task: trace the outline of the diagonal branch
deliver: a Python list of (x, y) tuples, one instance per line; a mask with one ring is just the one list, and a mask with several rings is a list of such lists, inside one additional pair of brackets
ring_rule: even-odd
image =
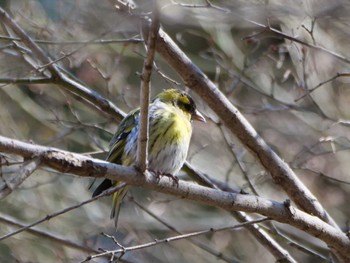
[(186, 239), (202, 235), (209, 233), (220, 232), (220, 231), (231, 230), (246, 227), (252, 224), (261, 223), (270, 219), (265, 217), (261, 218), (247, 222), (242, 223), (234, 225), (234, 226), (218, 228), (216, 229), (212, 228), (208, 230), (204, 230), (185, 234), (182, 234), (162, 239), (158, 240), (159, 239), (144, 244), (133, 246), (127, 247), (123, 247), (120, 249), (116, 250), (112, 250), (103, 252), (96, 255), (90, 256), (88, 258), (80, 262), (84, 262), (100, 257), (113, 254), (121, 253), (123, 254), (127, 252), (141, 249), (158, 245), (163, 243), (167, 243), (183, 239)]
[[(9, 16), (5, 10), (0, 7), (0, 21), (13, 31), (20, 39), (24, 45), (26, 45), (33, 53), (43, 64), (47, 65), (47, 68), (51, 74), (52, 83), (58, 84), (62, 88), (72, 94), (78, 100), (84, 99), (82, 101), (90, 106), (92, 105), (101, 111), (110, 115), (118, 120), (122, 120), (123, 116), (122, 112), (111, 102), (103, 97), (98, 93), (89, 89), (77, 81), (73, 79), (63, 70), (57, 65), (46, 55), (44, 51), (14, 20)], [(33, 67), (37, 68), (32, 64)]]
[(276, 29), (271, 27), (270, 25), (265, 25), (249, 19), (244, 19), (244, 20), (255, 25), (256, 26), (263, 28), (266, 32), (270, 32), (275, 34), (276, 35), (289, 40), (314, 49), (327, 53), (345, 62), (349, 63), (350, 59), (340, 54), (321, 46), (316, 45), (302, 40), (296, 37), (294, 37)]
[(28, 35), (26, 33), (8, 14), (5, 10), (0, 7), (0, 20), (18, 36), (19, 36), (22, 41), (24, 45), (31, 49), (31, 50), (41, 62), (45, 64), (49, 64), (48, 68), (50, 72), (54, 78), (57, 76), (57, 70), (56, 65), (55, 65), (51, 63), (51, 59), (47, 56), (43, 49), (34, 42), (32, 38)]
[(40, 164), (41, 161), (39, 157), (34, 157), (34, 158), (24, 163), (19, 170), (17, 175), (12, 177), (10, 180), (6, 181), (1, 185), (0, 186), (0, 200), (6, 197), (7, 196), (16, 188), (21, 184), (37, 169)]
[(333, 226), (339, 228), (335, 222), (306, 186), (302, 183), (293, 171), (267, 144), (257, 133), (248, 121), (244, 117), (215, 85), (187, 56), (164, 31), (160, 30), (157, 45), (157, 50), (163, 57), (176, 71), (182, 78), (187, 86), (194, 90), (209, 106), (221, 119), (231, 132), (237, 136), (245, 146), (255, 154), (265, 168), (271, 175), (275, 183), (279, 185), (297, 205), (301, 209), (317, 216)]
[(114, 193), (122, 187), (126, 185), (124, 184), (119, 184), (119, 185), (108, 189), (96, 196), (86, 200), (78, 204), (71, 206), (59, 211), (49, 214), (42, 218), (30, 224), (22, 226), (22, 227), (16, 230), (1, 237), (0, 236), (0, 241), (10, 237), (27, 230), (30, 229), (35, 226), (40, 224), (45, 221), (47, 221), (53, 218), (61, 215), (75, 209), (87, 204), (88, 204), (104, 196), (110, 195)]
[[(211, 254), (216, 257), (216, 258), (226, 262), (233, 262), (233, 259), (228, 257), (224, 253), (216, 251), (216, 250), (205, 243), (203, 242), (198, 241), (195, 239), (189, 239), (188, 241), (190, 242), (194, 245)], [(154, 219), (160, 223), (168, 229), (176, 233), (177, 234), (184, 234), (178, 230), (163, 219), (159, 216), (158, 216), (139, 203), (133, 198), (130, 198), (130, 201), (133, 203), (140, 209), (146, 213)]]
[[(32, 229), (27, 229), (28, 232), (33, 235), (47, 239), (71, 248), (90, 253), (99, 253), (95, 249), (82, 245), (49, 232), (35, 228), (30, 228)], [(0, 222), (4, 224), (13, 226), (21, 228), (25, 227), (25, 224), (21, 222), (18, 222), (16, 218), (12, 218), (7, 215), (0, 214)]]
[[(274, 256), (277, 262), (283, 262), (287, 263), (287, 262), (291, 263), (296, 262), (293, 258), (289, 253), (289, 252), (282, 247), (265, 231), (257, 224), (247, 225), (247, 229), (257, 240), (261, 244)], [(222, 186), (213, 183), (211, 179), (206, 177), (203, 173), (193, 167), (187, 162), (186, 162), (183, 168), (189, 175), (193, 180), (202, 185), (215, 189), (220, 189), (227, 192), (240, 193), (234, 189), (229, 189), (226, 185)], [(253, 219), (245, 213), (240, 211), (235, 211), (231, 213), (236, 220), (241, 223), (250, 221)]]

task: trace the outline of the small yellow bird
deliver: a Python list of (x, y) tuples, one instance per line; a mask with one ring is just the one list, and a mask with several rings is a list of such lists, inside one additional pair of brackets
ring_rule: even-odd
[[(205, 123), (206, 121), (202, 114), (198, 111), (192, 97), (185, 92), (175, 89), (168, 89), (160, 93), (154, 98), (149, 106), (149, 131), (148, 154), (148, 169), (163, 174), (176, 175), (183, 165), (186, 159), (192, 133), (191, 120), (197, 120)], [(122, 120), (116, 133), (111, 141), (109, 153), (106, 160), (113, 163), (129, 166), (135, 164), (137, 152), (137, 143), (139, 131), (139, 121), (140, 109), (136, 109), (132, 111)], [(115, 217), (115, 227), (117, 225), (121, 202), (127, 193), (129, 186), (126, 185), (117, 191), (113, 197), (113, 204), (111, 214), (111, 219)], [(93, 194), (93, 197), (99, 194), (110, 187), (120, 184), (122, 182), (113, 182), (106, 178), (96, 189)]]

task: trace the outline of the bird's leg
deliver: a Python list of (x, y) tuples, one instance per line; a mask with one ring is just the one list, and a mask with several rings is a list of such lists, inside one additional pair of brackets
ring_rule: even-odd
[(175, 184), (178, 188), (179, 183), (179, 179), (178, 177), (173, 175), (169, 173), (165, 173), (161, 171), (152, 171), (156, 176), (159, 181), (161, 177), (165, 176), (169, 178), (170, 179), (172, 179), (174, 186)]

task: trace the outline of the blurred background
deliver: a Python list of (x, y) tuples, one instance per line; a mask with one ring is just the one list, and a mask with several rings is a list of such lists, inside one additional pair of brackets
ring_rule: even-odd
[[(191, 59), (204, 72), (243, 114), (277, 154), (289, 164), (344, 230), (348, 230), (350, 213), (349, 205), (350, 113), (349, 65), (350, 5), (348, 1), (335, 0), (277, 1), (212, 1), (210, 6), (204, 1), (179, 1), (161, 0), (156, 2), (160, 11), (162, 27)], [(138, 16), (147, 16), (152, 9), (149, 1), (134, 1), (131, 14), (118, 12), (111, 1), (75, 0), (47, 0), (11, 1), (1, 0), (0, 5), (40, 46), (53, 59), (61, 58), (58, 64), (87, 87), (113, 102), (126, 113), (139, 105), (140, 74), (145, 53)], [(99, 233), (113, 234), (123, 246), (133, 246), (176, 235), (169, 226), (183, 233), (232, 225), (237, 222), (225, 211), (135, 187), (130, 192), (122, 207), (117, 233), (109, 217), (111, 198), (106, 197), (40, 224), (38, 228), (92, 248), (115, 249), (113, 241)], [(85, 154), (104, 159), (112, 135), (118, 127), (119, 121), (85, 104), (56, 84), (0, 84), (0, 135)], [(196, 123), (187, 161), (207, 175), (244, 191), (281, 202), (288, 198), (273, 182), (254, 156), (224, 127), (215, 115), (196, 94), (190, 92), (193, 96), (199, 109), (207, 117), (208, 123)], [(192, 240), (181, 240), (127, 253), (123, 258), (128, 262), (273, 262), (274, 258), (244, 229), (207, 234)], [(79, 203), (91, 197), (90, 180), (66, 174), (58, 174), (43, 168), (29, 177), (20, 187), (0, 202), (0, 213), (26, 225), (49, 214)], [(89, 253), (24, 232), (0, 242), (0, 262), (81, 262)], [(34, 54), (19, 41), (8, 39), (10, 32), (1, 23), (0, 32), (0, 79), (30, 79), (43, 75), (32, 67), (38, 62)], [(328, 253), (324, 244), (289, 226), (274, 223), (267, 226), (269, 231), (299, 262), (327, 262)], [(156, 69), (152, 76), (152, 96), (169, 87), (185, 89), (180, 78), (160, 57), (156, 55)], [(1, 181), (15, 175), (22, 160), (13, 156), (3, 155)], [(17, 229), (0, 221), (0, 236), (4, 235)], [(309, 253), (293, 246), (293, 242), (318, 252)], [(108, 262), (108, 259), (99, 258), (91, 262)], [(184, 172), (180, 172), (181, 179), (189, 180)], [(200, 248), (195, 243), (203, 244), (211, 249)], [(309, 44), (297, 43), (296, 39)], [(270, 31), (269, 26), (279, 32)]]

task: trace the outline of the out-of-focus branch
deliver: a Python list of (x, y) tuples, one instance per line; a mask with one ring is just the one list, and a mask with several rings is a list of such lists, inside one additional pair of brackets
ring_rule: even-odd
[(163, 57), (176, 71), (183, 79), (186, 85), (195, 91), (221, 119), (231, 132), (237, 136), (245, 146), (255, 154), (265, 168), (271, 175), (275, 183), (282, 187), (288, 195), (300, 208), (309, 213), (317, 216), (335, 227), (339, 228), (335, 222), (317, 200), (317, 199), (303, 183), (299, 179), (289, 166), (277, 155), (257, 133), (248, 121), (244, 117), (231, 103), (226, 97), (215, 85), (187, 56), (164, 31), (160, 30), (160, 34), (157, 45), (157, 50)]
[[(154, 2), (154, 7), (150, 29), (147, 42), (147, 55), (144, 62), (141, 79), (140, 100), (140, 112), (139, 129), (139, 133), (137, 145), (137, 163), (139, 168), (142, 173), (147, 169), (148, 155), (148, 146), (149, 124), (148, 117), (149, 119), (149, 111), (150, 89), (150, 82), (152, 71), (154, 58), (156, 50), (155, 47), (158, 34), (159, 26), (159, 16), (157, 8)], [(148, 26), (148, 24), (144, 26)]]
[[(77, 243), (59, 236), (55, 234), (35, 228), (29, 228), (31, 229), (27, 229), (27, 232), (34, 235), (63, 245), (72, 248), (85, 252), (92, 253), (99, 253), (98, 251), (94, 249)], [(0, 214), (0, 222), (7, 225), (21, 228), (25, 227), (25, 224), (21, 222), (14, 218), (10, 217), (7, 215)]]
[(314, 87), (310, 89), (307, 90), (307, 92), (298, 98), (293, 101), (297, 102), (309, 95), (314, 91), (325, 84), (330, 82), (338, 78), (343, 77), (350, 77), (350, 73), (337, 73), (336, 75), (320, 83)]
[[(64, 89), (69, 92), (79, 100), (83, 99), (82, 101), (88, 104), (93, 106), (101, 111), (110, 115), (120, 121), (123, 117), (122, 113), (113, 103), (106, 99), (96, 92), (89, 89), (77, 81), (73, 79), (51, 60), (45, 53), (40, 46), (37, 45), (34, 41), (6, 12), (5, 10), (0, 7), (0, 21), (13, 31), (26, 47), (30, 49), (36, 57), (40, 60), (42, 64), (47, 65), (47, 68), (51, 75), (52, 83), (61, 85), (59, 87)], [(36, 68), (33, 64), (32, 66), (37, 70), (37, 66)]]
[(22, 40), (23, 44), (29, 48), (37, 57), (41, 62), (45, 64), (49, 64), (48, 69), (49, 69), (51, 74), (55, 77), (57, 73), (56, 65), (52, 64), (50, 59), (45, 53), (43, 49), (35, 43), (29, 35), (27, 35), (25, 31), (9, 16), (5, 10), (0, 7), (0, 18), (1, 22), (9, 28)]
[(183, 239), (186, 239), (202, 235), (209, 233), (220, 232), (220, 231), (231, 230), (248, 226), (249, 225), (263, 222), (269, 220), (269, 218), (264, 217), (266, 218), (261, 218), (247, 222), (241, 223), (234, 226), (228, 227), (217, 228), (217, 229), (212, 228), (208, 230), (199, 231), (186, 234), (183, 234), (158, 240), (152, 241), (151, 242), (139, 245), (127, 247), (123, 247), (119, 249), (115, 250), (111, 250), (100, 253), (96, 255), (90, 256), (82, 262), (91, 261), (89, 260), (108, 255), (114, 255), (118, 253), (124, 254), (127, 252), (142, 249), (149, 247), (155, 246), (163, 243), (167, 243)]
[[(267, 25), (242, 17), (242, 20), (246, 21), (254, 25), (263, 29), (263, 32), (269, 32), (275, 35), (280, 37), (305, 46), (321, 51), (329, 54), (345, 62), (350, 63), (350, 59), (338, 53), (321, 46), (311, 43), (302, 40), (296, 37), (287, 34), (277, 29), (273, 28), (269, 25)], [(182, 7), (189, 8), (210, 8), (220, 12), (224, 15), (231, 16), (233, 15), (231, 10), (217, 6), (212, 4), (208, 1), (206, 1), (206, 4), (199, 5), (193, 4), (186, 4), (178, 3), (173, 1), (172, 5), (178, 5)], [(312, 26), (312, 30), (307, 30), (311, 36), (314, 42), (315, 42), (312, 32), (314, 25), (314, 20)], [(248, 39), (252, 36), (248, 36), (243, 39)], [(255, 36), (261, 33), (262, 32), (256, 33), (253, 36)], [(302, 27), (306, 29), (303, 25)]]
[[(54, 45), (58, 45), (62, 46), (65, 45), (69, 45), (94, 44), (98, 45), (99, 44), (103, 45), (103, 44), (124, 43), (135, 43), (133, 44), (145, 42), (143, 41), (145, 40), (136, 37), (136, 36), (131, 38), (125, 39), (105, 39), (87, 40), (83, 40), (69, 41), (65, 40), (59, 41), (44, 40), (38, 39), (33, 39), (34, 42), (39, 44)], [(18, 41), (22, 41), (21, 38), (12, 37), (0, 35), (0, 40)]]
[[(203, 242), (198, 241), (195, 239), (189, 239), (188, 241), (192, 243), (192, 244), (213, 255), (218, 259), (222, 260), (223, 261), (232, 263), (235, 259), (230, 258), (223, 253), (217, 251), (208, 245)], [(180, 235), (184, 234), (178, 230), (163, 219), (159, 216), (152, 212), (148, 209), (139, 203), (133, 198), (129, 198), (129, 200), (133, 203), (140, 209), (146, 213), (154, 219), (170, 230), (171, 230)]]
[(83, 99), (82, 101), (86, 103), (91, 106), (93, 106), (103, 112), (108, 114), (120, 122), (125, 116), (122, 111), (115, 106), (112, 102), (103, 97), (98, 93), (88, 88), (75, 80), (74, 80), (64, 73), (60, 72), (59, 77), (61, 78), (53, 83), (60, 84), (59, 87), (64, 89), (72, 94), (79, 100)]
[(0, 78), (0, 83), (9, 84), (40, 84), (51, 83), (54, 81), (50, 78), (34, 78), (28, 77), (30, 78)]
[(160, 179), (154, 174), (147, 172), (142, 176), (137, 170), (132, 167), (126, 167), (87, 157), (82, 155), (53, 148), (30, 144), (0, 136), (0, 152), (16, 154), (28, 158), (36, 156), (40, 157), (43, 165), (58, 171), (86, 177), (102, 177), (117, 181), (122, 181), (131, 185), (144, 187), (149, 189), (195, 201), (204, 204), (219, 207), (229, 211), (242, 211), (256, 213), (263, 215), (279, 222), (288, 224), (302, 230), (319, 239), (327, 243), (329, 247), (333, 248), (350, 258), (350, 241), (346, 234), (338, 229), (331, 226), (317, 217), (308, 214), (293, 207), (288, 202), (282, 203), (251, 195), (246, 195), (225, 192), (181, 181), (175, 187), (172, 180), (168, 178), (164, 178)]
[(104, 196), (110, 195), (114, 193), (122, 187), (126, 185), (124, 184), (120, 184), (120, 185), (110, 188), (106, 190), (100, 194), (96, 196), (86, 200), (78, 204), (71, 206), (59, 211), (49, 214), (42, 218), (30, 224), (23, 226), (20, 228), (12, 232), (1, 237), (0, 236), (0, 241), (32, 228), (33, 227), (45, 221), (47, 221), (53, 218), (61, 215), (75, 209), (87, 204), (88, 204)]
[(38, 157), (34, 157), (34, 158), (24, 163), (20, 168), (17, 175), (12, 177), (10, 180), (4, 182), (3, 185), (0, 185), (0, 200), (6, 197), (7, 196), (17, 187), (25, 180), (36, 170), (40, 163), (40, 158)]
[[(282, 247), (265, 231), (258, 225), (254, 224), (246, 226), (246, 227), (249, 232), (274, 256), (277, 262), (283, 262), (288, 263), (296, 262), (290, 254)], [(209, 178), (186, 162), (183, 168), (189, 175), (191, 178), (200, 184), (214, 189), (220, 189), (224, 191), (234, 193), (238, 193), (237, 189), (232, 189), (225, 185), (221, 185), (214, 182)], [(249, 216), (243, 212), (238, 211), (230, 212), (236, 220), (242, 223), (246, 222), (254, 220)]]
[(271, 27), (270, 25), (265, 25), (255, 21), (247, 19), (243, 19), (246, 21), (252, 24), (261, 28), (263, 28), (264, 31), (273, 33), (274, 34), (280, 37), (305, 46), (324, 52), (329, 54), (345, 62), (350, 63), (350, 59), (344, 56), (326, 48), (304, 41), (296, 37), (294, 37), (276, 29)]

